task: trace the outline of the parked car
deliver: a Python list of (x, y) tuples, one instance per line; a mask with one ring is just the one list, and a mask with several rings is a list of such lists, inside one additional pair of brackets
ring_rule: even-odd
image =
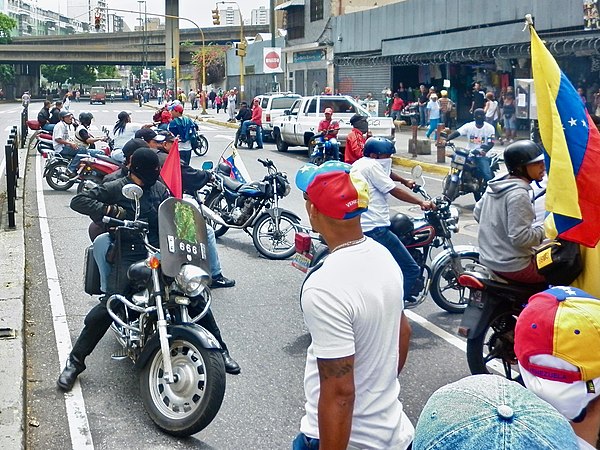
[(381, 136), (390, 139), (394, 139), (395, 127), (390, 117), (375, 117), (370, 115), (368, 111), (361, 106), (352, 98), (348, 96), (317, 95), (296, 99), (291, 108), (287, 110), (273, 122), (273, 135), (278, 151), (285, 152), (291, 146), (304, 146), (309, 148), (309, 155), (312, 150), (310, 147), (314, 137), (317, 133), (319, 123), (324, 117), (325, 108), (333, 108), (333, 120), (338, 122), (340, 126), (337, 139), (342, 149), (344, 148), (347, 136), (351, 129), (350, 118), (355, 114), (366, 115), (369, 125), (369, 130), (373, 136)]
[(260, 105), (263, 110), (262, 117), (263, 138), (273, 139), (272, 130), (273, 132), (273, 121), (283, 115), (284, 111), (290, 109), (295, 100), (296, 100), (302, 97), (297, 94), (289, 92), (284, 93), (278, 92), (280, 93), (269, 93), (257, 96), (260, 101)]
[(96, 103), (100, 103), (105, 104), (106, 102), (106, 92), (104, 87), (92, 87), (90, 91), (90, 104)]

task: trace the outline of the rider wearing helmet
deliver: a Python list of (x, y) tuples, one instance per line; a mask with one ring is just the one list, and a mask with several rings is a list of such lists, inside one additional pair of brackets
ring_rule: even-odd
[(88, 112), (81, 112), (79, 116), (79, 125), (76, 129), (75, 134), (76, 139), (81, 142), (82, 146), (86, 148), (95, 148), (94, 142), (103, 141), (107, 139), (104, 137), (97, 138), (92, 136), (89, 132), (89, 128), (93, 119), (92, 113)]
[(394, 142), (382, 137), (370, 137), (366, 142), (363, 149), (363, 157), (357, 160), (352, 166), (352, 170), (361, 174), (369, 184), (369, 208), (361, 216), (361, 224), (364, 234), (377, 241), (388, 249), (402, 270), (404, 278), (404, 299), (410, 301), (413, 297), (411, 289), (419, 274), (419, 267), (396, 235), (390, 231), (390, 217), (387, 197), (389, 193), (399, 200), (418, 205), (424, 210), (434, 209), (434, 204), (430, 201), (420, 199), (406, 189), (396, 186), (397, 181), (409, 188), (415, 187), (415, 181), (405, 179), (391, 171), (392, 161), (391, 156), (396, 153)]
[(493, 174), (490, 167), (490, 158), (485, 156), (487, 152), (495, 145), (495, 128), (485, 121), (485, 111), (481, 108), (477, 108), (473, 114), (474, 121), (465, 124), (457, 130), (450, 134), (447, 139), (449, 141), (459, 136), (466, 136), (468, 139), (467, 151), (468, 150), (477, 156), (474, 160), (481, 177), (487, 182), (493, 178)]
[(522, 140), (508, 146), (504, 153), (504, 160), (509, 173), (502, 177), (490, 181), (483, 197), (475, 206), (474, 217), (480, 224), (478, 238), (478, 243), (480, 250), (480, 260), (485, 266), (504, 277), (516, 281), (526, 283), (542, 283), (546, 280), (538, 274), (533, 259), (533, 247), (540, 244), (545, 237), (543, 224), (534, 225), (535, 213), (531, 198), (532, 192), (531, 181), (542, 181), (545, 171), (542, 149), (532, 141)]

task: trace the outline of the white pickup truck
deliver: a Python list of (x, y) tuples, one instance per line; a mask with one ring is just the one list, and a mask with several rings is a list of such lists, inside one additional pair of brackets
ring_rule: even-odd
[(387, 117), (373, 117), (365, 109), (349, 96), (319, 95), (299, 98), (295, 101), (289, 110), (286, 110), (284, 114), (273, 121), (273, 135), (279, 152), (286, 152), (290, 146), (302, 146), (309, 147), (313, 136), (317, 133), (319, 123), (324, 117), (325, 108), (333, 108), (333, 114), (332, 119), (339, 122), (340, 127), (338, 138), (341, 147), (345, 147), (346, 138), (352, 127), (349, 121), (354, 114), (360, 114), (368, 117), (369, 129), (373, 136), (382, 136), (390, 139), (394, 138), (395, 127), (391, 118)]

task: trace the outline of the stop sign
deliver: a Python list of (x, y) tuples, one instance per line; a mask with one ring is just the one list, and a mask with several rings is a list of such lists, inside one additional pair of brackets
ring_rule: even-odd
[(265, 55), (265, 64), (268, 68), (272, 69), (276, 69), (279, 68), (280, 64), (280, 58), (278, 53), (273, 51), (271, 51)]

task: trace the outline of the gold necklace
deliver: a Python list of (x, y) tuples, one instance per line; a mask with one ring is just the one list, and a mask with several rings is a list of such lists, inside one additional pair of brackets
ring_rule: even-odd
[(362, 243), (366, 240), (366, 236), (362, 236), (362, 237), (356, 240), (349, 241), (345, 243), (339, 245), (332, 250), (331, 249), (331, 253), (335, 252), (340, 249), (352, 246), (361, 244)]

